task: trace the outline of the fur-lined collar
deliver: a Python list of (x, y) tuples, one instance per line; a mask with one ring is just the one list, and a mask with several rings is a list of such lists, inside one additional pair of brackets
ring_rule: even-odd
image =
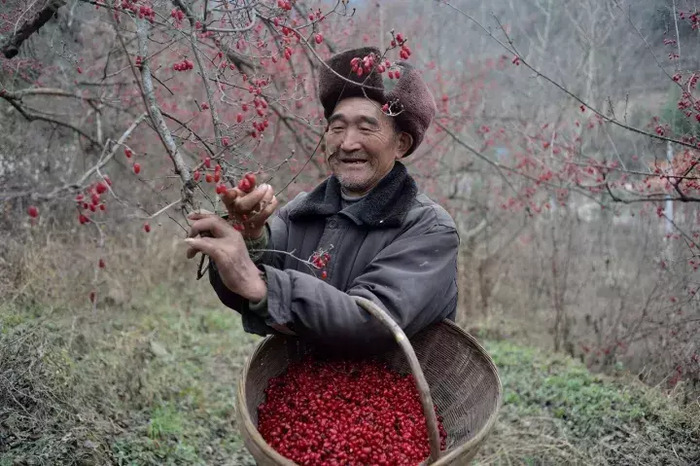
[(418, 191), (416, 184), (404, 165), (397, 161), (394, 167), (379, 183), (376, 187), (360, 200), (354, 203), (341, 212), (341, 190), (339, 180), (333, 174), (302, 199), (299, 204), (291, 210), (289, 215), (292, 220), (310, 216), (326, 216), (333, 215), (339, 212), (346, 215), (359, 225), (363, 224), (375, 227), (393, 227), (400, 226), (404, 220)]

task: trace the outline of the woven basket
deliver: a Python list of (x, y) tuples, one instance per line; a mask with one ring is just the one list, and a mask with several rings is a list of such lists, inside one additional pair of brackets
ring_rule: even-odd
[[(438, 465), (466, 465), (474, 456), (494, 424), (501, 405), (502, 388), (496, 367), (484, 348), (470, 335), (448, 320), (427, 328), (408, 340), (402, 330), (381, 308), (362, 298), (355, 298), (361, 306), (391, 329), (397, 342), (396, 349), (377, 356), (401, 374), (413, 373), (426, 416), (431, 446), (431, 455), (425, 464)], [(259, 466), (291, 466), (297, 464), (278, 453), (265, 441), (257, 429), (257, 408), (265, 399), (264, 391), (270, 378), (284, 374), (290, 362), (300, 360), (311, 348), (299, 340), (276, 336), (268, 336), (260, 342), (246, 364), (238, 385), (237, 420), (247, 448)], [(436, 417), (433, 408), (433, 402), (437, 404), (438, 412), (443, 418), (443, 425), (447, 432), (447, 450), (440, 451)]]

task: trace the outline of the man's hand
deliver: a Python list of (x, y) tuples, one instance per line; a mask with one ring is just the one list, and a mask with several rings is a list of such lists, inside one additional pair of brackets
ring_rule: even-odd
[(268, 218), (273, 215), (278, 206), (278, 202), (274, 194), (274, 189), (269, 184), (264, 184), (256, 187), (252, 185), (250, 193), (246, 193), (238, 188), (231, 188), (222, 193), (220, 197), (227, 209), (231, 219), (244, 226), (242, 233), (243, 237), (247, 239), (257, 239), (262, 235), (265, 224)]
[(187, 218), (193, 221), (188, 237), (185, 241), (188, 245), (187, 257), (191, 259), (199, 252), (208, 255), (215, 263), (223, 284), (233, 292), (238, 294), (244, 298), (256, 302), (262, 300), (267, 292), (267, 286), (262, 278), (261, 273), (250, 258), (242, 235), (221, 217), (212, 214), (192, 213)]

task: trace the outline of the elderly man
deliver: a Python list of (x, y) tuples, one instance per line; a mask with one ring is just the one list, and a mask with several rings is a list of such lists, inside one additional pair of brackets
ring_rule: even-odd
[[(247, 194), (236, 187), (221, 195), (231, 218), (254, 218), (241, 233), (219, 216), (194, 214), (189, 240), (189, 258), (199, 251), (211, 257), (210, 281), (221, 302), (241, 313), (245, 331), (262, 335), (279, 331), (333, 347), (378, 348), (392, 339), (387, 330), (357, 304), (353, 297), (368, 298), (388, 312), (409, 337), (432, 323), (455, 317), (457, 300), (456, 270), (459, 239), (455, 224), (447, 211), (420, 192), (400, 159), (416, 151), (435, 113), (435, 101), (418, 72), (406, 63), (397, 63), (399, 79), (390, 79), (376, 72), (357, 71), (368, 63), (363, 57), (380, 57), (379, 49), (363, 48), (344, 52), (330, 58), (319, 77), (320, 98), (328, 124), (325, 136), (326, 160), (333, 174), (309, 193), (302, 193), (278, 211), (272, 187), (263, 184)], [(209, 237), (197, 237), (205, 231)], [(315, 257), (313, 267), (307, 261)]]

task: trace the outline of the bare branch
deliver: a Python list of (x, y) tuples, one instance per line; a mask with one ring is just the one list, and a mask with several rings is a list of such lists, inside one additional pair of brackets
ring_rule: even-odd
[(74, 182), (57, 187), (48, 193), (44, 194), (38, 194), (33, 190), (22, 192), (4, 193), (0, 194), (0, 200), (9, 200), (22, 197), (29, 196), (37, 200), (48, 200), (53, 199), (65, 191), (76, 191), (82, 188), (85, 182), (95, 173), (99, 173), (99, 170), (107, 164), (114, 156), (118, 148), (122, 146), (139, 124), (145, 120), (147, 114), (143, 113), (132, 123), (106, 154), (101, 157), (97, 164), (85, 172), (80, 179)]
[[(183, 202), (187, 204), (191, 202), (193, 193), (191, 175), (184, 161), (161, 113), (156, 98), (152, 80), (150, 67), (148, 59), (144, 59), (141, 64), (141, 73), (144, 97), (147, 103), (147, 108), (151, 119), (169, 155), (175, 166), (175, 173), (179, 175), (183, 183)], [(137, 32), (139, 52), (142, 57), (148, 57), (148, 52), (147, 48), (148, 34), (146, 20), (137, 20)]]
[(20, 45), (34, 33), (40, 29), (45, 23), (49, 21), (59, 8), (65, 5), (65, 0), (50, 0), (47, 4), (29, 20), (24, 23), (16, 32), (8, 37), (4, 42), (0, 44), (0, 50), (7, 59), (11, 59), (18, 55)]
[(600, 111), (556, 81), (543, 73), (529, 63), (519, 54), (512, 41), (503, 28), (501, 28), (507, 39), (508, 45), (493, 35), (491, 31), (484, 27), (481, 23), (459, 8), (456, 7), (446, 0), (437, 0), (451, 8), (474, 23), (506, 50), (510, 53), (517, 56), (521, 64), (535, 73), (536, 77), (540, 77), (579, 103), (583, 105), (604, 120), (629, 131), (643, 135), (651, 138), (674, 143), (686, 147), (697, 149), (696, 145), (680, 140), (667, 137), (640, 129), (626, 124), (614, 118), (608, 116)]

